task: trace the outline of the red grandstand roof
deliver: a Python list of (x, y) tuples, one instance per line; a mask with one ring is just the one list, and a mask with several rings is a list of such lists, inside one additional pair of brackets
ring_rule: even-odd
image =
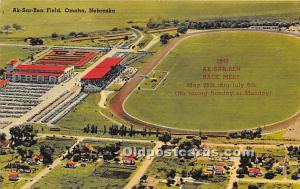
[(32, 72), (13, 72), (12, 75), (22, 75), (29, 76), (27, 75), (32, 76), (50, 76), (48, 77), (52, 76), (55, 77), (59, 77), (63, 75), (64, 74), (54, 73), (48, 73)]
[(85, 75), (82, 79), (100, 79), (104, 77), (111, 69), (112, 68), (99, 68), (97, 67), (93, 69)]
[(101, 62), (94, 68), (83, 77), (82, 79), (100, 79), (104, 77), (112, 68), (113, 67), (119, 64), (122, 60), (123, 59), (118, 57), (116, 58), (107, 58)]
[(69, 66), (62, 66), (46, 65), (39, 65), (33, 64), (31, 65), (19, 65), (15, 68), (18, 70), (22, 70), (26, 71), (24, 70), (39, 71), (46, 71), (57, 72), (61, 72), (65, 71), (68, 67)]
[(5, 79), (5, 80), (0, 79), (0, 88), (4, 87), (9, 81), (9, 79)]
[(99, 66), (102, 67), (113, 67), (119, 64), (122, 60), (122, 58), (118, 57), (110, 57), (112, 58), (107, 58), (100, 63)]

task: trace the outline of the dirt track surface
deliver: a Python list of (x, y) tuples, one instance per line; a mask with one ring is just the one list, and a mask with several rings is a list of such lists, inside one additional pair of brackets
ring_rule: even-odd
[[(198, 32), (187, 34), (182, 35), (178, 38), (173, 39), (167, 44), (157, 53), (152, 57), (150, 59), (145, 66), (141, 68), (134, 78), (131, 79), (112, 99), (109, 104), (109, 108), (114, 115), (134, 125), (138, 126), (142, 128), (153, 129), (158, 129), (161, 131), (168, 131), (174, 134), (180, 134), (199, 135), (199, 131), (187, 130), (172, 128), (168, 128), (158, 125), (142, 121), (128, 114), (124, 109), (123, 105), (127, 98), (139, 85), (143, 81), (143, 77), (137, 77), (140, 75), (146, 75), (150, 73), (182, 40), (188, 37), (205, 33), (212, 32), (218, 32), (241, 31), (238, 29), (225, 29), (223, 30), (214, 30)], [(295, 120), (299, 120), (300, 124), (300, 112), (287, 119), (267, 126), (262, 126), (263, 133), (269, 133), (288, 128), (295, 125)], [(200, 131), (206, 135), (226, 135), (229, 133), (225, 131), (218, 132), (209, 131)], [(283, 34), (287, 34), (299, 38), (299, 35), (281, 32), (265, 31), (242, 30), (242, 31), (265, 32)]]

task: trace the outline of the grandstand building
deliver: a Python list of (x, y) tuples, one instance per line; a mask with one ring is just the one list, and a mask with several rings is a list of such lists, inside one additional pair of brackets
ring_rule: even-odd
[(10, 68), (6, 71), (5, 76), (6, 79), (9, 79), (14, 82), (21, 82), (40, 83), (44, 83), (55, 84), (60, 83), (70, 78), (74, 75), (74, 66), (64, 66), (42, 65), (38, 65), (35, 64), (31, 65), (19, 65), (13, 68)]
[(122, 58), (118, 57), (114, 57), (110, 58), (107, 58), (101, 62), (94, 68), (81, 78), (81, 80), (83, 91), (88, 92), (97, 92), (103, 89), (104, 88), (118, 76), (125, 68), (125, 66), (123, 62), (122, 63)]

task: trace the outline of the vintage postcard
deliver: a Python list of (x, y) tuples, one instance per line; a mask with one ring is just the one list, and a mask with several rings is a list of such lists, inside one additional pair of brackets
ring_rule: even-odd
[(0, 0), (0, 189), (176, 189), (300, 189), (300, 1), (277, 0), (65, 0)]

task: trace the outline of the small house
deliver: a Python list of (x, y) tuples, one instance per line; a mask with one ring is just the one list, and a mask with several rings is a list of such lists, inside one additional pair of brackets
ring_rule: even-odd
[(76, 168), (77, 167), (77, 163), (75, 162), (69, 162), (66, 164), (66, 168)]
[(19, 176), (17, 172), (13, 172), (9, 173), (9, 180), (12, 181), (18, 181), (19, 180)]

